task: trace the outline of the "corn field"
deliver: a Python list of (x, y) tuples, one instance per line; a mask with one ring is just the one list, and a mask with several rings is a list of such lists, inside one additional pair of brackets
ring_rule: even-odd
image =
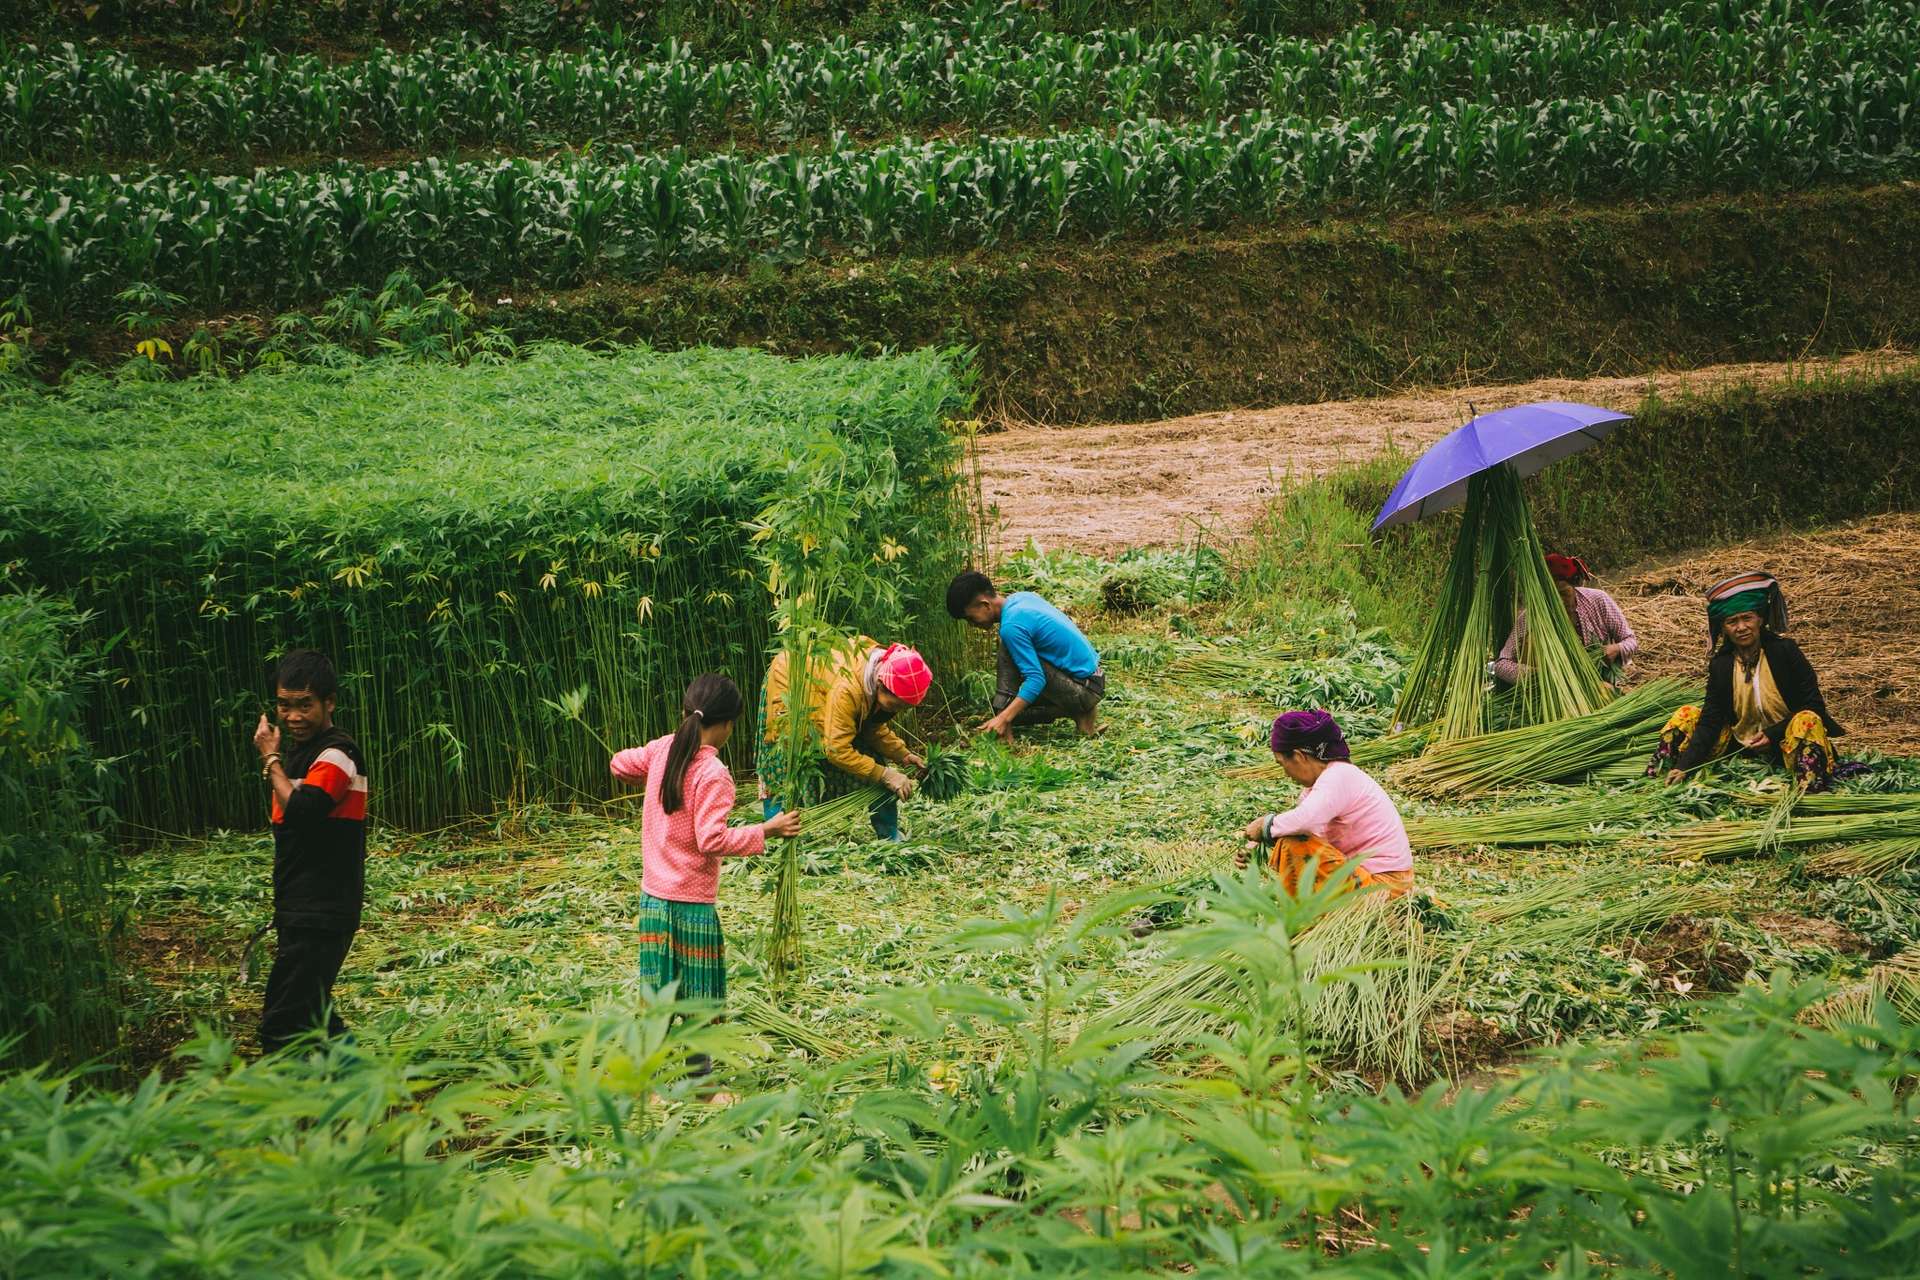
[(1464, 25), (1442, 31), (1359, 27), (1330, 40), (1157, 39), (1134, 29), (1069, 36), (1036, 30), (1031, 16), (1002, 12), (904, 23), (887, 42), (834, 40), (769, 49), (759, 58), (703, 60), (676, 42), (645, 57), (622, 46), (540, 54), (453, 40), (406, 52), (385, 47), (346, 63), (256, 49), (241, 58), (192, 70), (157, 69), (112, 48), (15, 46), (0, 53), (0, 158), (45, 162), (109, 156), (127, 159), (483, 145), (536, 146), (556, 138), (609, 137), (680, 142), (737, 140), (762, 147), (835, 129), (1028, 128), (1189, 116), (1208, 119), (1260, 109), (1312, 119), (1355, 117), (1418, 106), (1503, 106), (1654, 90), (1729, 93), (1762, 84), (1843, 74), (1898, 74), (1920, 61), (1920, 6), (1877, 0), (1829, 19), (1808, 6), (1785, 1), (1762, 6), (1694, 5), (1643, 22), (1600, 27)]
[(121, 811), (136, 832), (256, 823), (259, 797), (245, 731), (264, 707), (269, 659), (295, 644), (330, 652), (342, 674), (341, 716), (379, 762), (380, 814), (401, 825), (426, 825), (515, 803), (606, 798), (606, 741), (634, 744), (675, 725), (684, 684), (703, 670), (728, 671), (755, 697), (768, 646), (770, 602), (749, 530), (791, 502), (839, 504), (841, 554), (887, 580), (899, 611), (845, 619), (864, 628), (922, 619), (914, 637), (938, 666), (959, 644), (937, 595), (969, 554), (971, 530), (946, 420), (963, 402), (950, 359), (933, 349), (889, 360), (788, 362), (746, 351), (600, 356), (556, 346), (514, 364), (459, 370), (401, 362), (213, 383), (150, 385), (83, 384), (56, 395), (14, 390), (0, 404), (11, 424), (0, 488), (0, 558), (11, 581), (62, 591), (94, 614), (93, 633), (126, 636), (109, 657), (112, 680), (95, 729), (101, 753), (138, 760)]
[(1659, 195), (1897, 177), (1920, 169), (1920, 64), (1902, 76), (1851, 76), (1729, 95), (1655, 93), (1598, 101), (1565, 99), (1518, 108), (1417, 108), (1375, 121), (1320, 123), (1256, 113), (1195, 127), (1151, 122), (1037, 138), (996, 137), (776, 155), (570, 154), (553, 159), (263, 170), (250, 176), (23, 174), (0, 192), (0, 295), (21, 294), (38, 310), (98, 309), (131, 283), (157, 284), (206, 305), (304, 297), (354, 284), (376, 284), (395, 269), (474, 284), (534, 277), (556, 284), (823, 254), (842, 247), (935, 249), (1005, 240), (1147, 232), (1346, 205), (1378, 209), (1539, 198)]

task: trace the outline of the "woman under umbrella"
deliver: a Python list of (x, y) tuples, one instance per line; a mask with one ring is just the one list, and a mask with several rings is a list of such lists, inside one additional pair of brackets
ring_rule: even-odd
[[(1584, 562), (1577, 557), (1549, 553), (1544, 559), (1583, 644), (1599, 651), (1602, 667), (1622, 672), (1638, 652), (1638, 640), (1619, 605), (1607, 592), (1586, 585), (1591, 576)], [(1524, 678), (1529, 669), (1520, 657), (1524, 652), (1528, 626), (1525, 612), (1521, 611), (1493, 666), (1493, 674), (1502, 685), (1512, 686)]]

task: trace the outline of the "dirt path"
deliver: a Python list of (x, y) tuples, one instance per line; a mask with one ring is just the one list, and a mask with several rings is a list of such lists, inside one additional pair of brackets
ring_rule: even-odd
[(979, 438), (978, 462), (984, 495), (999, 510), (1001, 548), (1016, 549), (1032, 537), (1044, 545), (1106, 553), (1132, 546), (1179, 543), (1198, 525), (1227, 534), (1244, 529), (1286, 479), (1316, 474), (1377, 455), (1394, 445), (1417, 450), (1466, 420), (1469, 403), (1481, 412), (1537, 400), (1574, 400), (1627, 409), (1653, 390), (1665, 396), (1731, 382), (1765, 382), (1853, 368), (1896, 369), (1913, 365), (1920, 356), (1892, 351), (1792, 364), (1727, 364), (1687, 372), (1589, 380), (1544, 380), (1522, 384), (1427, 392), (1377, 399), (1212, 413), (1153, 423), (1067, 427), (1019, 427)]

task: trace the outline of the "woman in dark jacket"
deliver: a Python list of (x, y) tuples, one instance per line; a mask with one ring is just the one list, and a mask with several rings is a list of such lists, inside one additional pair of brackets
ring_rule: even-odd
[(1827, 790), (1837, 758), (1829, 740), (1846, 732), (1828, 713), (1813, 668), (1798, 646), (1783, 635), (1787, 619), (1785, 598), (1776, 579), (1758, 572), (1738, 574), (1719, 582), (1707, 592), (1711, 654), (1704, 703), (1680, 708), (1664, 728), (1648, 776), (1665, 772), (1668, 783), (1679, 781), (1690, 770), (1732, 750), (1779, 758), (1809, 792)]

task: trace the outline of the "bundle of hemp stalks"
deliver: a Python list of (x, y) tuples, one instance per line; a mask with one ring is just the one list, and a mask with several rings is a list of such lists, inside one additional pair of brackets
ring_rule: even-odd
[(1920, 805), (1910, 808), (1854, 814), (1795, 815), (1784, 823), (1768, 819), (1738, 819), (1695, 823), (1658, 841), (1667, 855), (1678, 860), (1706, 861), (1771, 853), (1779, 850), (1829, 844), (1872, 842), (1910, 838), (1920, 829)]
[(1865, 978), (1806, 1008), (1800, 1013), (1800, 1021), (1831, 1030), (1846, 1025), (1870, 1024), (1874, 1019), (1876, 1007), (1883, 1002), (1890, 1004), (1897, 1013), (1909, 1020), (1920, 1018), (1920, 947), (1910, 947), (1871, 969)]
[(1518, 474), (1503, 463), (1471, 477), (1458, 538), (1427, 629), (1411, 663), (1392, 722), (1398, 727), (1432, 724), (1436, 741), (1470, 739), (1489, 731), (1492, 702), (1484, 664), (1504, 644), (1517, 616), (1524, 611), (1528, 629), (1518, 658), (1527, 673), (1502, 701), (1502, 717), (1513, 726), (1548, 724), (1600, 708), (1607, 692), (1551, 577)]
[(1691, 682), (1668, 678), (1649, 682), (1617, 697), (1596, 711), (1551, 723), (1510, 729), (1465, 739), (1434, 742), (1423, 755), (1394, 766), (1387, 776), (1404, 791), (1435, 797), (1475, 797), (1506, 787), (1571, 780), (1651, 754), (1665, 721), (1696, 691)]
[(1255, 647), (1197, 646), (1187, 650), (1166, 665), (1165, 674), (1176, 679), (1201, 680), (1224, 687), (1238, 687), (1270, 677), (1279, 664), (1313, 652), (1313, 648), (1288, 641), (1270, 641)]
[(800, 812), (803, 830), (807, 836), (832, 841), (850, 841), (872, 837), (871, 815), (887, 798), (888, 792), (882, 787), (864, 785), (838, 796), (807, 807)]
[[(1325, 1053), (1406, 1082), (1419, 1079), (1421, 1068), (1421, 1030), (1430, 1015), (1457, 990), (1464, 951), (1448, 956), (1426, 933), (1407, 899), (1375, 893), (1358, 896), (1311, 924), (1298, 941), (1302, 987), (1319, 990), (1309, 1003), (1308, 1030)], [(1114, 1027), (1164, 1053), (1195, 1044), (1229, 1029), (1227, 1010), (1239, 1002), (1241, 980), (1220, 961), (1196, 960), (1172, 967), (1129, 996), (1098, 1015), (1101, 1025)], [(1340, 971), (1358, 972), (1353, 977), (1322, 986), (1315, 980)]]
[[(1920, 809), (1920, 792), (1864, 792), (1830, 791), (1819, 793), (1802, 793), (1791, 799), (1791, 809), (1794, 814), (1857, 814)], [(1748, 807), (1773, 808), (1781, 802), (1780, 796), (1746, 791), (1728, 793), (1734, 803)]]
[(1583, 795), (1558, 803), (1498, 809), (1481, 813), (1415, 816), (1404, 820), (1408, 835), (1415, 848), (1538, 847), (1557, 845), (1596, 845), (1618, 843), (1645, 826), (1652, 815), (1644, 793), (1625, 791)]
[(1589, 947), (1618, 936), (1644, 934), (1661, 928), (1677, 915), (1709, 916), (1732, 911), (1739, 902), (1730, 890), (1699, 886), (1682, 889), (1640, 867), (1609, 867), (1552, 881), (1482, 914), (1495, 927), (1480, 941), (1484, 952)]
[(1810, 856), (1804, 865), (1809, 874), (1826, 877), (1875, 877), (1900, 871), (1920, 860), (1920, 834), (1843, 845), (1821, 851)]

